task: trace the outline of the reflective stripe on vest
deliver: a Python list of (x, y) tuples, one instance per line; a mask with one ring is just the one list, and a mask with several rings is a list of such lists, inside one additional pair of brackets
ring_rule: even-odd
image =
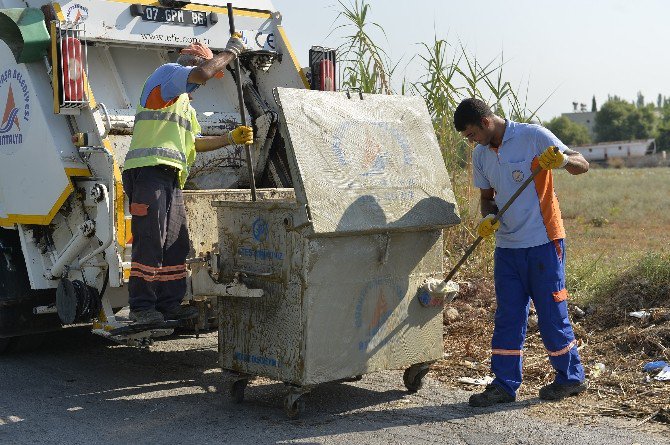
[(139, 158), (151, 156), (157, 156), (165, 158), (170, 158), (182, 163), (186, 163), (186, 158), (184, 154), (175, 150), (167, 148), (159, 147), (154, 147), (152, 148), (137, 148), (129, 151), (126, 156), (126, 160)]
[(139, 121), (147, 121), (151, 120), (156, 121), (168, 121), (177, 123), (187, 131), (191, 132), (192, 130), (191, 122), (190, 121), (174, 112), (167, 112), (156, 110), (146, 110), (140, 112), (136, 114), (135, 119), (135, 124)]
[(200, 133), (201, 129), (196, 117), (196, 111), (191, 107), (188, 94), (184, 93), (180, 95), (174, 103), (158, 110), (148, 109), (138, 104), (132, 138), (123, 168), (128, 169), (159, 165), (169, 165), (179, 170), (179, 187), (184, 188), (189, 172), (189, 168), (195, 160), (196, 155), (195, 146), (195, 138)]

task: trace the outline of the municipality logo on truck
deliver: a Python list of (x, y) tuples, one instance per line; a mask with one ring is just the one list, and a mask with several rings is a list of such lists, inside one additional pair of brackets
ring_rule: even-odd
[(26, 125), (30, 117), (30, 100), (28, 86), (23, 73), (17, 69), (6, 69), (0, 76), (0, 108), (4, 99), (4, 110), (0, 124), (0, 150), (5, 151), (10, 147), (16, 147), (22, 144)]

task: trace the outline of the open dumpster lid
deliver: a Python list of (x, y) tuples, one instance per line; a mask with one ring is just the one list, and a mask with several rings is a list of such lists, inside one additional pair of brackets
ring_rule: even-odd
[(419, 97), (380, 95), (348, 95), (344, 92), (328, 92), (283, 88), (277, 88), (277, 96), (288, 134), (287, 151), (298, 202), (306, 205), (315, 234), (336, 234), (423, 230), (449, 227), (460, 222), (451, 183), (435, 135), (425, 102)]

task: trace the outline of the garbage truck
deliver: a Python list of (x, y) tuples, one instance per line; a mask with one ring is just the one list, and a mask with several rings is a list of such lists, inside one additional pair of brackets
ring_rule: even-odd
[[(218, 324), (220, 365), (234, 376), (230, 392), (241, 402), (246, 382), (255, 375), (265, 375), (292, 385), (285, 407), (290, 415), (301, 411), (301, 396), (314, 385), (384, 369), (405, 369), (405, 386), (416, 391), (430, 363), (442, 357), (442, 307), (424, 307), (415, 296), (424, 279), (443, 276), (443, 230), (460, 222), (452, 189), (425, 103), (420, 97), (385, 96), (337, 90), (335, 50), (317, 46), (310, 50), (308, 68), (302, 69), (282, 27), (282, 17), (269, 0), (238, 0), (229, 10), (249, 49), (224, 76), (201, 86), (191, 99), (204, 135), (221, 135), (245, 121), (253, 125), (255, 140), (249, 151), (237, 145), (197, 155), (184, 192), (191, 242), (187, 303), (199, 306), (201, 314), (194, 327)], [(129, 345), (146, 345), (159, 336), (171, 333), (172, 325), (150, 330), (133, 327), (123, 315), (128, 302), (127, 284), (130, 273), (132, 237), (128, 204), (121, 183), (121, 173), (132, 135), (135, 111), (145, 79), (161, 64), (176, 60), (179, 49), (196, 40), (206, 43), (214, 52), (223, 50), (230, 35), (227, 5), (219, 0), (75, 0), (56, 3), (43, 0), (0, 0), (0, 259), (0, 351), (29, 341), (33, 335), (85, 323), (96, 334)]]

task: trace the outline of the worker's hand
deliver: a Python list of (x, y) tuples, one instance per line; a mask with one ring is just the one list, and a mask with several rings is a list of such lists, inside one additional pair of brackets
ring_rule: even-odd
[(567, 156), (562, 153), (553, 146), (549, 146), (538, 158), (539, 164), (543, 170), (547, 170), (564, 167), (568, 162)]
[(477, 227), (477, 232), (480, 237), (485, 238), (490, 236), (496, 231), (497, 231), (500, 226), (500, 221), (493, 222), (495, 215), (489, 214), (480, 221)]
[(247, 46), (243, 43), (242, 34), (238, 32), (232, 34), (224, 50), (233, 53), (237, 57), (244, 51), (248, 50)]
[(253, 144), (253, 131), (252, 127), (246, 126), (239, 126), (233, 130), (229, 132), (229, 138), (231, 142), (237, 145), (241, 145), (246, 144), (246, 145)]

